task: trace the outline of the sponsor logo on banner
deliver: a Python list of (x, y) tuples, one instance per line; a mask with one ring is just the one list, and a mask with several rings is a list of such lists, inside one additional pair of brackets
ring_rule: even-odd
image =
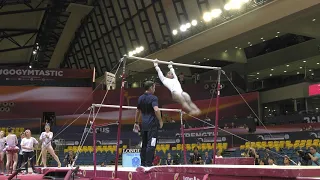
[(158, 139), (158, 142), (156, 143), (161, 144), (173, 144), (180, 143), (180, 139)]
[(194, 176), (195, 177), (187, 177), (183, 176), (183, 180), (200, 180), (200, 179)]
[(311, 138), (319, 138), (320, 136), (320, 132), (310, 132), (309, 135)]
[(270, 136), (272, 135), (257, 135), (257, 138), (260, 140), (286, 140), (290, 138), (289, 134), (273, 134), (275, 135)]
[[(117, 145), (117, 140), (116, 139), (114, 140), (97, 140), (97, 145)], [(119, 144), (123, 144), (123, 142), (124, 141), (120, 140)]]
[[(189, 132), (184, 133), (184, 136), (187, 137), (212, 137), (214, 136), (214, 132), (207, 131), (209, 132), (193, 132), (189, 133)], [(181, 137), (181, 134), (180, 133), (176, 133), (176, 137)]]
[(121, 152), (126, 153), (140, 153), (140, 149), (123, 149), (123, 151)]
[(63, 77), (63, 71), (59, 70), (45, 70), (27, 69), (0, 69), (0, 75), (7, 76), (38, 76), (55, 77)]
[(307, 123), (316, 123), (320, 122), (320, 116), (319, 115), (317, 116), (312, 116), (304, 117), (303, 120), (304, 121)]
[[(100, 128), (96, 128), (96, 133), (106, 133), (106, 134), (110, 133), (110, 128), (108, 127), (98, 127)], [(92, 134), (93, 133), (93, 129), (87, 128), (85, 128), (85, 132), (88, 132), (90, 129), (90, 132), (88, 133)]]

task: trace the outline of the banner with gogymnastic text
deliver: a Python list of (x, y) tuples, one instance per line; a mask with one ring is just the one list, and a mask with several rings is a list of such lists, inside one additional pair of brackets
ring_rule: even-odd
[(40, 69), (28, 68), (30, 69), (24, 68), (26, 69), (20, 68), (0, 68), (0, 79), (3, 80), (44, 80), (65, 79), (73, 79), (80, 78), (84, 79), (88, 78), (92, 79), (93, 75), (93, 70), (84, 69), (78, 70), (80, 69)]

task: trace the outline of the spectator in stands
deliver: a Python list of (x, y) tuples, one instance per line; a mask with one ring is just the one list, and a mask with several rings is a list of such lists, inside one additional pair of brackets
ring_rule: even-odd
[(273, 157), (269, 157), (268, 160), (268, 165), (276, 165), (275, 162), (274, 158)]
[(18, 156), (18, 162), (17, 167), (20, 168), (21, 168), (21, 166), (23, 162), (23, 153), (21, 147), (21, 142), (24, 137), (25, 139), (25, 134), (26, 133), (22, 132), (20, 133), (20, 137), (18, 141), (18, 147), (20, 148)]
[(156, 153), (156, 150), (154, 154), (153, 166), (159, 166), (161, 164), (161, 160), (160, 155), (159, 157)]
[(1, 167), (0, 171), (0, 175), (2, 172), (5, 173), (4, 170), (4, 153), (3, 151), (5, 147), (6, 140), (4, 131), (0, 131), (0, 169)]
[(313, 145), (311, 145), (309, 149), (310, 153), (308, 153), (309, 157), (310, 157), (312, 162), (312, 166), (319, 166), (320, 164), (320, 155), (317, 151), (317, 147)]
[(17, 137), (14, 133), (14, 132), (13, 128), (9, 127), (8, 128), (8, 133), (6, 137), (6, 144), (7, 144), (3, 151), (7, 152), (6, 153), (7, 160), (6, 167), (7, 174), (9, 174), (10, 170), (10, 167), (13, 162), (12, 169), (14, 171), (16, 171), (16, 169), (18, 158), (18, 153), (19, 149), (17, 146), (18, 142)]
[(211, 164), (213, 160), (213, 158), (209, 157), (208, 152), (205, 152), (204, 160), (204, 164)]
[(185, 83), (184, 76), (185, 75), (181, 72), (178, 78), (179, 78), (180, 83), (183, 84)]
[(290, 166), (290, 161), (288, 156), (286, 155), (285, 155), (283, 160), (284, 166)]
[(257, 154), (255, 149), (253, 148), (249, 148), (248, 152), (247, 153), (249, 157), (253, 157), (255, 160), (254, 159), (255, 165), (257, 165), (259, 164), (259, 155)]
[(173, 160), (171, 156), (171, 153), (169, 153), (167, 154), (166, 165), (173, 165)]
[(71, 166), (75, 160), (74, 154), (73, 151), (69, 151), (66, 155), (64, 159), (64, 163), (66, 167), (71, 167)]
[(144, 83), (145, 93), (139, 97), (138, 102), (137, 108), (135, 116), (135, 120), (134, 131), (136, 132), (140, 130), (138, 123), (142, 115), (142, 124), (141, 135), (142, 139), (141, 158), (141, 165), (148, 167), (152, 165), (154, 158), (154, 154), (158, 136), (158, 129), (163, 127), (163, 122), (159, 108), (158, 102), (158, 98), (153, 95), (155, 91), (155, 85), (153, 81), (148, 81)]
[(192, 155), (191, 154), (190, 163), (193, 164), (202, 164), (202, 161), (201, 156), (198, 151), (198, 148), (196, 147), (194, 147), (194, 151)]
[(180, 165), (181, 164), (180, 161), (180, 154), (178, 153), (177, 152), (173, 159), (173, 164), (176, 165)]
[(42, 132), (40, 136), (40, 140), (42, 144), (41, 148), (42, 158), (42, 162), (44, 167), (48, 166), (47, 165), (47, 153), (49, 152), (51, 156), (55, 159), (58, 165), (58, 167), (61, 167), (61, 163), (57, 155), (56, 155), (52, 146), (52, 142), (53, 134), (50, 130), (50, 125), (47, 123), (45, 126), (45, 132)]
[(38, 144), (38, 142), (35, 138), (31, 136), (31, 132), (30, 130), (26, 130), (25, 133), (25, 138), (23, 138), (21, 142), (21, 146), (23, 154), (23, 156), (25, 167), (26, 172), (28, 175), (28, 160), (34, 173), (36, 172), (35, 169), (34, 165), (34, 161), (33, 158), (35, 158), (34, 153), (34, 146)]
[(217, 151), (216, 156), (216, 158), (223, 158), (222, 153), (221, 151)]
[(259, 165), (265, 165), (265, 160), (264, 159), (260, 159), (259, 161)]

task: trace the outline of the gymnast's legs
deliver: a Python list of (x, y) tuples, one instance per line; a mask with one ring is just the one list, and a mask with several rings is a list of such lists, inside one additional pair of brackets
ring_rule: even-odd
[(182, 92), (182, 95), (184, 99), (189, 105), (192, 109), (192, 114), (195, 115), (199, 115), (201, 112), (199, 108), (192, 102), (191, 98), (188, 93), (184, 92)]
[(173, 100), (181, 104), (184, 109), (188, 111), (188, 113), (192, 115), (196, 115), (200, 114), (200, 110), (197, 107), (191, 100), (190, 96), (187, 93), (183, 92), (177, 92), (173, 91), (172, 94), (172, 96)]

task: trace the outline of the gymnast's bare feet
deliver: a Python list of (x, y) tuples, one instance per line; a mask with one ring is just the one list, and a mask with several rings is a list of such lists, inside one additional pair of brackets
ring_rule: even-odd
[(191, 115), (196, 115), (194, 116), (199, 115), (201, 114), (201, 111), (199, 110), (193, 110), (188, 113)]

